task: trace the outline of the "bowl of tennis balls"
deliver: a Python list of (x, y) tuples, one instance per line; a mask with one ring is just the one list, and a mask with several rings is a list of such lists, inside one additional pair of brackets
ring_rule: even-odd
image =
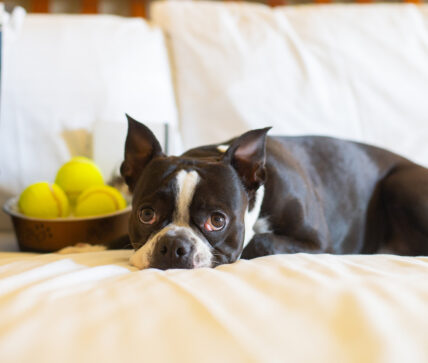
[(42, 181), (27, 186), (20, 195), (7, 201), (3, 208), (5, 212), (11, 216), (20, 249), (24, 251), (51, 252), (80, 243), (110, 246), (118, 241), (126, 239), (128, 231), (128, 223), (131, 211), (130, 203), (119, 190), (105, 183), (101, 171), (91, 159), (84, 157), (74, 157), (59, 168), (54, 182)]

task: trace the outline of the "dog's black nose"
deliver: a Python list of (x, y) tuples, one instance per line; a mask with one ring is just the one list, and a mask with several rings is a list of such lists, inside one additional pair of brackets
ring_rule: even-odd
[(153, 253), (151, 267), (162, 269), (175, 268), (193, 268), (193, 260), (194, 248), (193, 244), (182, 238), (164, 236), (157, 244)]

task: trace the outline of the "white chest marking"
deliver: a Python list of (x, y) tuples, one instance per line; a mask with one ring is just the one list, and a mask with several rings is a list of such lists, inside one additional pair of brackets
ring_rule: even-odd
[(267, 233), (272, 233), (271, 226), (270, 228), (269, 222), (267, 217), (261, 217), (263, 218), (258, 218), (254, 225), (253, 229), (256, 234)]
[(255, 233), (254, 229), (260, 213), (261, 207), (263, 201), (265, 189), (263, 185), (256, 191), (256, 197), (254, 205), (252, 211), (246, 211), (244, 222), (245, 222), (245, 234), (244, 243), (243, 247), (245, 248), (253, 237)]

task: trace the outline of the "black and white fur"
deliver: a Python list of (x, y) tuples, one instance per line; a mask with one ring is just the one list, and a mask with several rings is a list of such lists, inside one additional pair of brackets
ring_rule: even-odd
[(190, 150), (178, 157), (164, 155), (158, 141), (148, 128), (128, 116), (129, 127), (121, 173), (133, 194), (133, 209), (129, 227), (130, 240), (136, 251), (130, 262), (138, 268), (156, 267), (161, 269), (210, 267), (235, 261), (241, 257), (252, 258), (269, 254), (302, 252), (323, 253), (375, 253), (386, 250), (393, 253), (411, 255), (428, 253), (428, 170), (397, 155), (372, 146), (326, 137), (267, 137), (268, 128), (250, 131), (223, 144), (204, 146)]

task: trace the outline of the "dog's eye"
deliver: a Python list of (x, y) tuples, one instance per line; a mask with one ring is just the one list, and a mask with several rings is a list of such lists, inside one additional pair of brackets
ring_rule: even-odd
[(153, 224), (156, 220), (156, 215), (155, 211), (151, 208), (144, 208), (140, 210), (139, 214), (139, 218), (142, 223), (147, 224)]
[(226, 224), (226, 217), (222, 213), (216, 212), (215, 212), (205, 221), (204, 226), (205, 230), (210, 231), (208, 232), (214, 231), (218, 231), (222, 229), (223, 229)]

